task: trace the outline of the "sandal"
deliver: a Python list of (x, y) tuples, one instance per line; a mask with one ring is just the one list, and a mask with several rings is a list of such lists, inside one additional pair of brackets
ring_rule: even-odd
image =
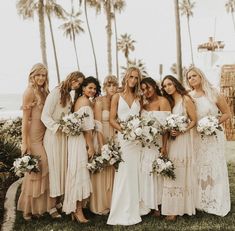
[(32, 215), (30, 214), (23, 214), (23, 217), (25, 221), (31, 221), (32, 219)]
[(56, 203), (56, 208), (59, 214), (63, 213), (62, 212), (62, 208), (63, 206), (61, 202), (57, 204)]
[(58, 212), (56, 208), (52, 208), (49, 213), (52, 219), (60, 219), (61, 217), (61, 216)]

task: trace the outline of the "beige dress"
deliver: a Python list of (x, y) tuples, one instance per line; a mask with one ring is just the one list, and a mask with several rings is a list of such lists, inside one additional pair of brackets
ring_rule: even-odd
[[(111, 204), (112, 193), (113, 185), (114, 174), (115, 170), (114, 169), (111, 165), (110, 167), (106, 167), (103, 171), (95, 174), (91, 174), (91, 179), (93, 191), (90, 198), (90, 209), (93, 213), (100, 214), (106, 214), (109, 212)], [(102, 124), (98, 121), (96, 121), (96, 130), (102, 133), (104, 137), (106, 144), (109, 139), (113, 137), (114, 133), (114, 129), (110, 126), (109, 119), (109, 111), (107, 110), (103, 110), (102, 113)], [(96, 141), (96, 150), (98, 146), (97, 142)]]
[[(175, 167), (175, 171), (176, 179), (172, 180), (168, 178), (164, 178), (162, 200), (162, 215), (182, 215), (186, 214), (191, 215), (195, 214), (195, 208), (193, 186), (193, 151), (191, 137), (189, 130), (187, 133), (181, 134), (174, 139), (169, 141), (168, 154), (169, 159), (172, 161)], [(175, 114), (186, 115), (185, 107), (182, 99), (174, 107), (172, 113)]]
[(49, 169), (50, 189), (50, 196), (55, 197), (60, 196), (64, 194), (66, 174), (67, 168), (67, 136), (60, 131), (58, 131), (59, 123), (58, 123), (61, 118), (62, 113), (68, 114), (70, 110), (70, 102), (63, 108), (60, 103), (60, 94), (58, 86), (47, 96), (43, 110), (41, 119), (45, 126), (47, 127), (43, 141), (46, 152), (47, 153)]
[[(88, 198), (91, 194), (92, 190), (90, 179), (89, 171), (86, 166), (88, 162), (88, 157), (86, 145), (86, 141), (83, 132), (78, 136), (69, 136), (68, 141), (68, 166), (66, 179), (65, 192), (63, 207), (63, 211), (67, 214), (69, 214), (76, 211), (77, 201), (81, 201)], [(90, 116), (84, 118), (83, 125), (83, 131), (94, 130), (94, 117), (93, 112), (90, 106), (83, 106), (76, 112), (79, 116), (85, 113)]]
[(36, 173), (26, 173), (24, 177), (20, 196), (18, 202), (17, 209), (21, 211), (25, 214), (37, 214), (41, 215), (45, 212), (49, 212), (49, 210), (55, 207), (55, 199), (49, 197), (49, 177), (47, 157), (45, 150), (43, 146), (43, 139), (45, 131), (45, 127), (41, 121), (41, 112), (42, 110), (40, 106), (36, 105), (35, 101), (32, 105), (23, 105), (23, 110), (31, 110), (31, 118), (29, 130), (29, 138), (31, 153), (40, 157), (39, 168), (40, 166), (40, 172)]

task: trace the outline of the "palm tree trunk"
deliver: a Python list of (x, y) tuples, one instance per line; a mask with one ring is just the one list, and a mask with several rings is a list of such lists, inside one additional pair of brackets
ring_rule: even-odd
[(191, 32), (189, 22), (189, 17), (187, 17), (187, 22), (189, 37), (190, 43), (191, 55), (191, 59), (193, 66), (194, 64), (193, 51), (192, 47), (192, 43)]
[(60, 83), (60, 79), (59, 68), (58, 62), (56, 49), (54, 37), (52, 25), (51, 20), (49, 13), (47, 13), (47, 17), (48, 19), (49, 25), (51, 36), (53, 46), (53, 50), (56, 67), (57, 77), (58, 84)]
[(99, 79), (98, 76), (98, 69), (97, 64), (95, 51), (94, 46), (93, 40), (89, 24), (87, 12), (87, 1), (85, 0), (84, 3), (84, 8), (86, 20), (86, 22), (89, 34), (92, 47), (93, 54), (94, 58), (95, 66), (96, 74), (96, 78)]
[(116, 47), (115, 45), (116, 51), (116, 70), (118, 82), (119, 84), (119, 67), (118, 52), (118, 44), (117, 46), (118, 42), (118, 37), (117, 28), (116, 19), (115, 10), (114, 13), (114, 22), (115, 36), (115, 41), (116, 45), (115, 43)]
[(39, 23), (40, 39), (40, 45), (41, 49), (42, 59), (43, 64), (47, 67), (48, 66), (47, 62), (46, 47), (45, 29), (44, 12), (44, 5), (43, 0), (39, 0), (38, 5), (38, 11)]
[(177, 75), (180, 82), (184, 81), (183, 80), (182, 71), (182, 62), (181, 45), (181, 39), (180, 24), (179, 9), (178, 0), (176, 0), (174, 1), (175, 5), (175, 15), (176, 31), (176, 40), (177, 56)]
[(73, 31), (73, 38), (72, 38), (75, 52), (76, 60), (78, 71), (80, 71), (79, 63), (78, 58), (76, 45), (75, 40), (75, 35)]
[(111, 75), (112, 73), (112, 57), (111, 40), (112, 35), (111, 22), (111, 5), (110, 0), (108, 0), (106, 4), (105, 11), (106, 9), (106, 14), (107, 24), (106, 28), (107, 36), (107, 55), (108, 61), (107, 59), (108, 63), (108, 74)]

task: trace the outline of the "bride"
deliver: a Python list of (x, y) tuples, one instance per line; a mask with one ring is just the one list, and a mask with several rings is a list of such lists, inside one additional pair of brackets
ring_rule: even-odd
[(141, 74), (139, 69), (135, 67), (130, 67), (127, 71), (124, 78), (122, 92), (115, 94), (112, 99), (110, 113), (110, 123), (114, 128), (118, 130), (118, 134), (117, 139), (121, 146), (122, 158), (124, 161), (119, 164), (118, 172), (115, 173), (113, 192), (110, 213), (108, 219), (107, 224), (112, 225), (133, 225), (142, 221), (139, 212), (139, 169), (140, 161), (141, 145), (131, 141), (127, 141), (123, 139), (122, 130), (117, 120), (118, 119), (122, 121), (126, 120), (131, 115), (139, 115), (141, 107), (140, 104), (140, 99), (139, 95), (140, 89)]

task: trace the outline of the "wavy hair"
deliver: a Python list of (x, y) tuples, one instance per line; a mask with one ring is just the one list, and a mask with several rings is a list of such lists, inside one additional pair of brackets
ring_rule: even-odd
[(204, 92), (206, 96), (210, 101), (215, 103), (216, 102), (219, 95), (219, 93), (217, 89), (210, 83), (203, 72), (203, 71), (196, 67), (190, 67), (185, 73), (185, 79), (186, 85), (193, 90), (195, 89), (191, 86), (190, 85), (188, 79), (188, 75), (190, 71), (194, 71), (195, 72), (200, 76), (201, 80), (201, 85), (202, 89)]
[[(49, 93), (49, 86), (48, 71), (46, 67), (46, 66), (41, 63), (37, 63), (31, 68), (30, 73), (28, 79), (29, 84), (32, 88), (36, 98), (36, 104), (41, 107), (42, 107), (43, 103), (44, 100)], [(46, 79), (43, 85), (44, 86), (38, 86), (38, 85), (35, 80), (35, 76), (37, 76), (41, 71), (45, 71), (46, 73)]]
[(103, 86), (102, 90), (105, 91), (105, 88), (109, 85), (107, 84), (112, 84), (118, 87), (118, 80), (116, 76), (112, 75), (107, 75), (109, 76), (106, 76), (103, 82)]
[(62, 107), (65, 107), (67, 103), (70, 99), (71, 84), (75, 79), (75, 81), (81, 78), (85, 79), (85, 77), (83, 73), (78, 71), (74, 71), (69, 74), (64, 81), (63, 80), (59, 86), (60, 88), (60, 105), (61, 103)]
[(155, 93), (159, 96), (162, 96), (162, 94), (157, 83), (153, 78), (149, 77), (146, 77), (142, 79), (140, 83), (140, 85), (143, 84), (149, 85), (153, 87), (155, 89)]
[(172, 75), (168, 75), (164, 77), (161, 83), (161, 85), (162, 95), (167, 98), (170, 103), (172, 109), (174, 107), (175, 103), (173, 98), (172, 95), (167, 94), (167, 93), (164, 89), (163, 84), (164, 86), (164, 81), (167, 79), (171, 81), (172, 81), (173, 85), (175, 86), (176, 90), (182, 97), (186, 95), (190, 97), (191, 98), (184, 86), (173, 76)]
[(83, 88), (87, 86), (88, 84), (93, 83), (96, 85), (96, 92), (95, 97), (99, 96), (101, 93), (101, 87), (99, 82), (95, 77), (91, 76), (90, 76), (86, 78), (85, 78), (82, 84), (81, 85), (75, 92), (74, 102), (76, 102), (77, 98), (83, 95)]
[(127, 92), (128, 86), (128, 80), (130, 77), (132, 72), (134, 71), (138, 72), (138, 76), (139, 76), (137, 83), (134, 88), (134, 92), (135, 98), (139, 98), (141, 94), (140, 85), (140, 83), (142, 79), (142, 75), (140, 69), (136, 67), (129, 67), (126, 71), (125, 75), (122, 82), (122, 92), (125, 94)]

